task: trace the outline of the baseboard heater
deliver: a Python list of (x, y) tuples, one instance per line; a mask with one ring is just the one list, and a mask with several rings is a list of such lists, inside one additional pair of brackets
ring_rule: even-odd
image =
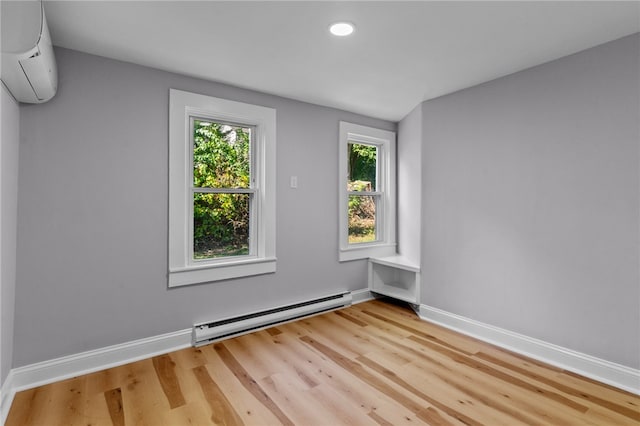
[(347, 292), (342, 293), (307, 301), (249, 314), (210, 322), (194, 324), (192, 334), (192, 346), (200, 346), (227, 338), (236, 336), (297, 319), (350, 306), (352, 302), (352, 294)]

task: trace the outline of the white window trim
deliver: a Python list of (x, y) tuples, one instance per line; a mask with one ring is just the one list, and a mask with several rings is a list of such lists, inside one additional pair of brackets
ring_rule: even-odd
[[(222, 99), (178, 90), (170, 88), (169, 130), (169, 287), (173, 287), (275, 272), (276, 268), (275, 244), (276, 136), (276, 109)], [(193, 261), (191, 254), (192, 203), (191, 194), (191, 117), (195, 117), (255, 126), (255, 149), (252, 175), (256, 180), (256, 214), (255, 253), (250, 255), (208, 260)]]
[[(396, 255), (396, 136), (394, 132), (369, 127), (341, 121), (339, 127), (339, 240), (339, 262), (375, 257), (383, 257)], [(378, 241), (369, 243), (348, 244), (348, 193), (347, 189), (348, 175), (348, 145), (350, 141), (379, 146), (379, 162), (378, 181), (379, 191), (383, 193), (383, 205), (380, 211), (376, 211), (380, 235)]]

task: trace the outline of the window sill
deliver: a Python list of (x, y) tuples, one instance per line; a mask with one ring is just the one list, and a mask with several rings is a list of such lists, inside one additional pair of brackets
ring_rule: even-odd
[(256, 258), (232, 261), (224, 263), (197, 265), (181, 268), (175, 268), (169, 271), (169, 287), (175, 287), (223, 280), (264, 274), (276, 272), (276, 258)]
[(372, 257), (384, 257), (396, 255), (396, 243), (392, 244), (377, 244), (357, 246), (339, 249), (339, 261), (341, 262), (364, 259)]

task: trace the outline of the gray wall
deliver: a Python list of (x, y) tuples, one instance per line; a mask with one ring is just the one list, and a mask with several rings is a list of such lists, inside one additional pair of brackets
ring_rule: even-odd
[(422, 104), (418, 104), (398, 125), (397, 161), (398, 233), (398, 253), (416, 265), (420, 265), (421, 257), (421, 181), (422, 171), (421, 156), (422, 134)]
[[(337, 203), (338, 121), (343, 120), (395, 131), (395, 124), (343, 112), (57, 48), (56, 53), (60, 78), (58, 94), (47, 104), (21, 106), (21, 134), (17, 280), (14, 367), (186, 328), (197, 322), (262, 309), (342, 290), (366, 288), (366, 261), (337, 263), (338, 243)], [(168, 88), (184, 90), (277, 108), (277, 273), (267, 275), (167, 290), (168, 156)], [(298, 189), (289, 189), (289, 175), (298, 175)]]
[(423, 226), (425, 235), (422, 257), (424, 284), (422, 303), (634, 368), (640, 368), (639, 185), (639, 67), (640, 35), (635, 35), (423, 104)]
[(0, 109), (1, 113), (0, 158), (0, 321), (0, 385), (4, 382), (12, 366), (14, 330), (14, 306), (16, 283), (16, 246), (18, 178), (19, 138), (19, 109), (18, 104), (11, 96), (2, 83), (0, 83)]

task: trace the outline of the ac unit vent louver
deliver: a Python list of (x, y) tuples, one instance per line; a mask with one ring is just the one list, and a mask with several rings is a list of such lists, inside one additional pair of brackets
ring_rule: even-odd
[(192, 342), (194, 346), (200, 346), (227, 338), (236, 336), (297, 319), (349, 306), (352, 302), (352, 296), (350, 292), (338, 294), (276, 308), (245, 315), (204, 323), (194, 324), (192, 334)]

